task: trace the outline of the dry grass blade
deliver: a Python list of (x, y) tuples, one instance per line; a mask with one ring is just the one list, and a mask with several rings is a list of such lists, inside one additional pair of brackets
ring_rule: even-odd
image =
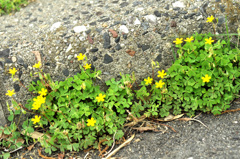
[(227, 110), (222, 112), (221, 114), (233, 112), (240, 111), (240, 108), (236, 108), (238, 109)]
[(111, 157), (112, 156), (116, 153), (123, 147), (127, 145), (132, 141), (135, 136), (135, 134), (132, 135), (132, 136), (117, 148), (112, 152), (105, 158), (101, 158), (104, 159), (110, 159)]
[(203, 125), (204, 127), (208, 128), (206, 125), (199, 120), (192, 118), (181, 118), (177, 120), (184, 121), (196, 121)]
[(124, 125), (124, 127), (130, 127), (134, 126), (145, 119), (147, 118), (145, 117), (147, 116), (143, 115), (142, 116), (138, 118), (134, 117), (127, 109), (127, 111), (131, 117), (132, 117), (134, 121), (131, 122)]
[(137, 130), (142, 133), (142, 132), (147, 131), (156, 131), (154, 132), (160, 131), (153, 127), (140, 127), (138, 128), (131, 128)]
[(184, 114), (182, 114), (174, 116), (170, 114), (169, 116), (168, 114), (168, 116), (164, 118), (156, 119), (156, 120), (164, 122), (172, 121), (182, 117)]
[(45, 159), (56, 159), (54, 158), (45, 156), (41, 154), (41, 147), (40, 150), (38, 148), (38, 152), (39, 156)]

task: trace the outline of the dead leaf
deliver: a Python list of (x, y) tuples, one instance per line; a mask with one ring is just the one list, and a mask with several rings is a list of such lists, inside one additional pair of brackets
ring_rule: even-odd
[(37, 60), (37, 62), (41, 62), (41, 56), (39, 51), (32, 51), (32, 53), (34, 53)]
[[(39, 139), (37, 138), (44, 139), (42, 138), (44, 134), (36, 131), (33, 132), (29, 134), (29, 132), (27, 135), (32, 137), (34, 139)], [(20, 133), (25, 134), (25, 130), (24, 130)], [(49, 139), (52, 138), (48, 135), (47, 135)]]
[(131, 56), (134, 56), (136, 52), (134, 50), (130, 50), (130, 49), (125, 52), (127, 53)]
[(36, 143), (33, 144), (28, 147), (27, 146), (28, 151), (31, 151), (33, 147), (34, 147)]
[(41, 154), (41, 147), (40, 150), (38, 148), (38, 152), (39, 156), (45, 159), (56, 159), (54, 158), (45, 156)]
[(64, 154), (58, 154), (58, 159), (64, 159)]

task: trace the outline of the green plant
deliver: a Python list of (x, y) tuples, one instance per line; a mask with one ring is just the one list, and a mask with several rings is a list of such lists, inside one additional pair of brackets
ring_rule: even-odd
[(14, 11), (19, 11), (21, 6), (25, 6), (29, 4), (29, 0), (0, 0), (0, 15), (7, 14), (8, 14)]
[[(10, 115), (7, 120), (11, 121), (10, 126), (0, 127), (0, 135), (8, 135), (9, 139), (0, 140), (0, 146), (12, 149), (19, 148), (22, 144), (17, 141), (23, 137), (27, 142), (32, 141), (31, 136), (37, 130), (44, 134), (39, 141), (44, 148), (46, 152), (50, 154), (58, 149), (63, 150), (78, 151), (89, 147), (98, 148), (102, 145), (107, 147), (112, 145), (114, 139), (119, 140), (124, 134), (122, 130), (124, 125), (127, 121), (128, 114), (135, 119), (143, 115), (146, 117), (167, 117), (170, 113), (176, 115), (184, 112), (189, 116), (193, 116), (196, 111), (210, 112), (215, 115), (220, 113), (230, 107), (230, 103), (237, 97), (240, 89), (240, 51), (238, 47), (239, 41), (234, 49), (225, 40), (217, 40), (216, 35), (208, 34), (202, 35), (195, 33), (192, 37), (184, 39), (186, 43), (183, 43), (183, 38), (177, 38), (174, 42), (178, 49), (177, 53), (178, 57), (166, 73), (164, 70), (158, 71), (158, 80), (154, 79), (154, 74), (159, 65), (157, 62), (152, 61), (152, 75), (143, 80), (138, 86), (134, 73), (124, 75), (120, 74), (122, 78), (118, 81), (113, 78), (105, 83), (109, 87), (104, 93), (94, 82), (100, 79), (101, 71), (91, 71), (91, 64), (87, 64), (87, 57), (80, 53), (77, 57), (82, 63), (80, 67), (81, 72), (60, 82), (51, 80), (50, 75), (43, 73), (40, 61), (33, 66), (38, 71), (34, 73), (39, 76), (40, 80), (31, 83), (27, 89), (32, 94), (33, 98), (29, 99), (25, 105), (17, 102), (12, 96), (15, 94), (14, 90), (10, 90), (5, 94), (13, 98), (12, 104), (13, 110), (9, 106)], [(29, 112), (32, 115), (19, 127), (19, 122), (15, 122), (16, 117)], [(13, 77), (17, 71), (14, 67), (13, 69), (8, 70), (14, 81), (19, 80)], [(8, 158), (9, 153), (2, 153), (3, 158)], [(211, 22), (215, 17), (210, 17), (207, 22)], [(240, 30), (238, 30), (238, 37), (240, 37)], [(134, 89), (134, 85), (137, 85), (138, 89)]]

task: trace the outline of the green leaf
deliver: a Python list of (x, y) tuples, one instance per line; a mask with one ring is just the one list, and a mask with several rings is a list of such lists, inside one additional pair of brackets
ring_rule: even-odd
[(3, 159), (8, 159), (10, 157), (10, 153), (3, 153)]
[(11, 130), (10, 132), (9, 128), (5, 128), (4, 130), (4, 134), (9, 135), (11, 134)]
[(8, 115), (8, 120), (11, 121), (13, 121), (14, 117), (14, 115), (12, 111), (11, 110), (9, 117)]

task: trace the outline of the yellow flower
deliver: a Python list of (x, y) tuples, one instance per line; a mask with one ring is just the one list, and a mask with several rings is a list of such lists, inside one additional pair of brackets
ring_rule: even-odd
[(163, 77), (166, 75), (167, 75), (164, 71), (163, 69), (162, 72), (158, 71), (158, 75), (159, 74), (157, 77), (165, 78)]
[(40, 94), (40, 96), (36, 96), (38, 97), (33, 99), (34, 102), (32, 106), (33, 108), (31, 109), (38, 110), (41, 106), (41, 104), (45, 103), (46, 97), (42, 97)]
[(151, 84), (153, 80), (152, 78), (148, 77), (149, 78), (143, 80), (146, 82), (146, 85)]
[(48, 95), (47, 94), (47, 89), (42, 88), (41, 91), (37, 92), (42, 96)]
[(177, 44), (181, 44), (183, 41), (182, 42), (183, 38), (176, 38), (175, 42), (174, 40), (173, 42)]
[(92, 118), (87, 120), (88, 124), (87, 122), (87, 126), (94, 126), (95, 122), (96, 124), (96, 119), (95, 121), (93, 117)]
[(14, 68), (13, 69), (9, 69), (9, 73), (13, 75), (16, 75), (14, 74), (18, 71)]
[(207, 73), (204, 78), (203, 76), (202, 79), (204, 83), (206, 82), (209, 82), (211, 78), (210, 75), (209, 77)]
[(165, 83), (164, 82), (163, 83), (161, 79), (159, 82), (156, 82), (156, 88), (162, 88)]
[(187, 39), (183, 41), (190, 42), (191, 42), (193, 39), (194, 41), (193, 36), (189, 37), (191, 38), (185, 38)]
[(31, 109), (36, 110), (37, 110), (41, 107), (41, 103), (35, 102), (34, 102), (32, 106), (33, 108)]
[(206, 43), (205, 41), (205, 44), (212, 44), (210, 43), (214, 42), (214, 39), (213, 41), (211, 36), (209, 39), (205, 39)]
[(35, 118), (33, 118), (30, 120), (34, 122), (32, 123), (35, 124), (39, 122), (41, 117), (42, 116), (39, 116), (35, 115)]
[(96, 99), (98, 100), (98, 102), (104, 101), (104, 99), (106, 96), (107, 95), (102, 95), (102, 93), (100, 93), (98, 97), (97, 95)]
[(78, 61), (83, 60), (85, 56), (86, 55), (84, 55), (81, 53), (77, 56), (78, 60)]
[(207, 17), (208, 20), (205, 22), (211, 22), (215, 19), (214, 18), (212, 14), (211, 17)]
[(11, 96), (15, 94), (14, 92), (14, 88), (11, 92), (9, 89), (7, 94), (6, 92), (6, 95), (11, 97)]
[(82, 66), (86, 69), (90, 69), (91, 68), (91, 64), (87, 64), (84, 66)]
[(41, 66), (41, 62), (39, 61), (38, 63), (33, 66), (33, 67), (38, 68), (42, 67)]

